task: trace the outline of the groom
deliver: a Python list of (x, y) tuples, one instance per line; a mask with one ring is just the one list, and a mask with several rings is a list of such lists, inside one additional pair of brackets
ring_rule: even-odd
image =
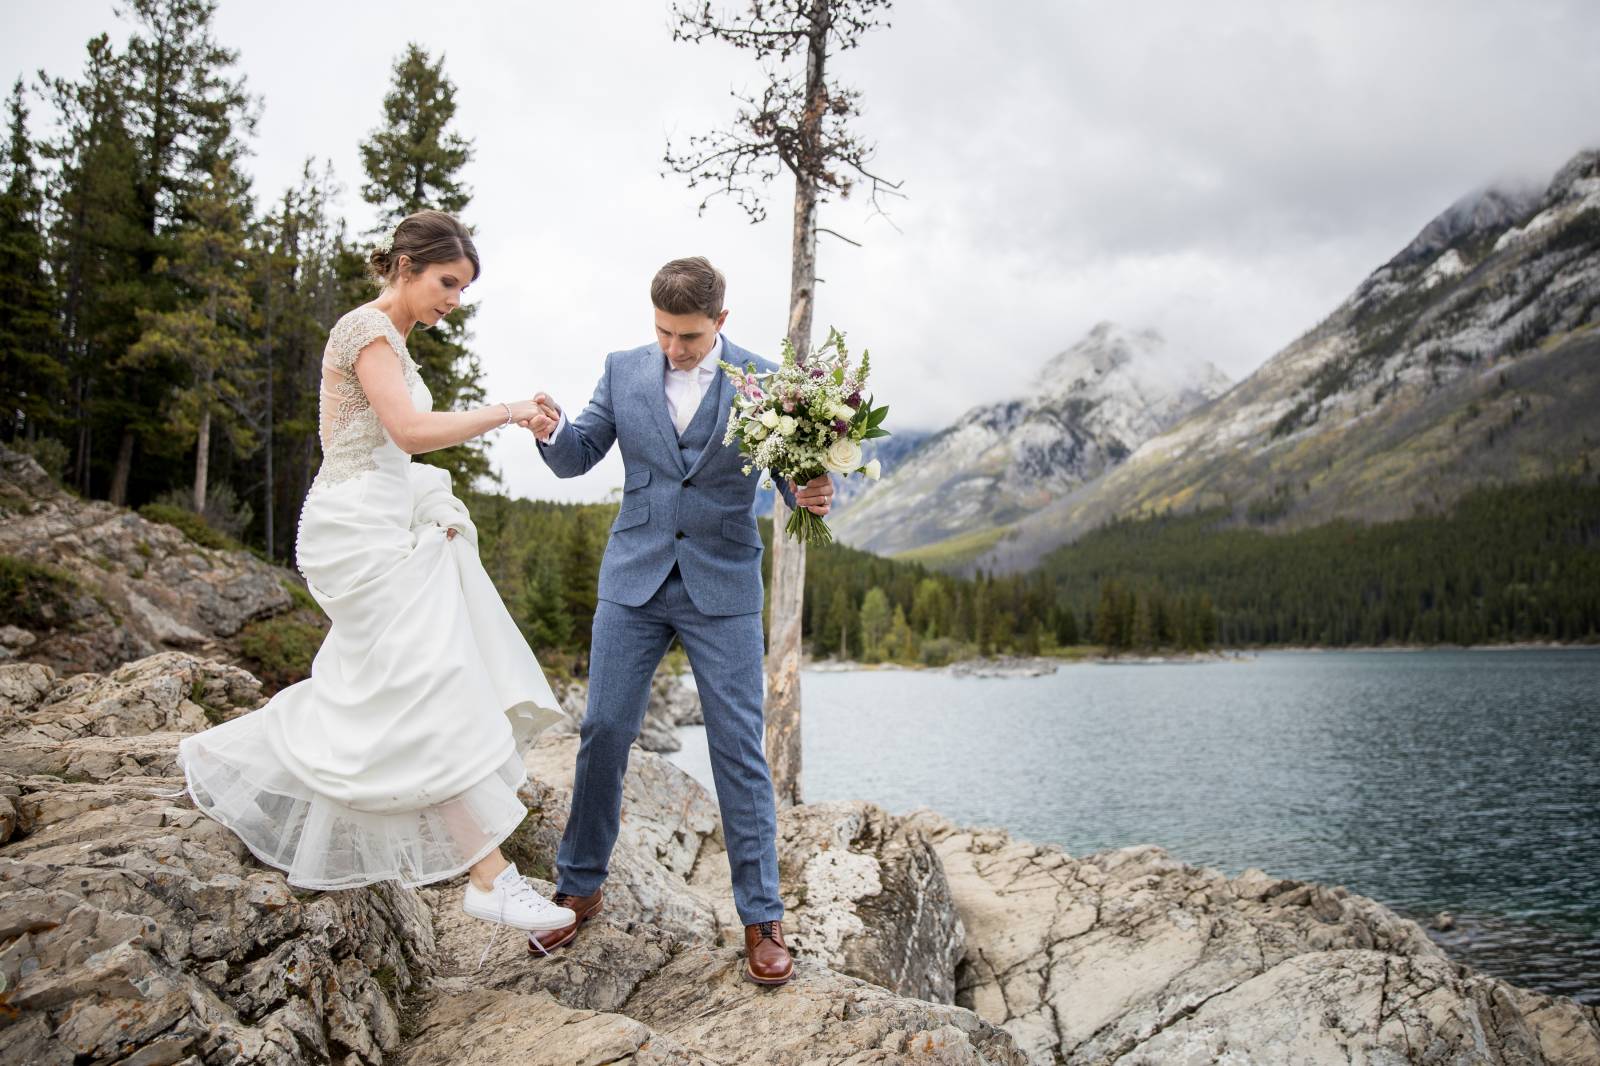
[[(631, 745), (641, 729), (653, 674), (675, 634), (687, 652), (701, 699), (737, 911), (745, 927), (746, 975), (758, 984), (783, 985), (793, 971), (781, 928), (774, 794), (764, 753), (762, 698), (762, 541), (751, 509), (759, 474), (746, 475), (738, 448), (722, 444), (734, 390), (718, 361), (770, 371), (776, 366), (723, 338), (725, 279), (705, 258), (695, 257), (666, 263), (652, 281), (656, 344), (610, 353), (589, 405), (572, 421), (544, 393), (536, 397), (544, 412), (529, 423), (545, 462), (559, 478), (579, 476), (595, 465), (617, 442), (625, 464), (624, 495), (602, 560), (593, 628), (587, 710), (581, 723), (571, 813), (558, 849), (556, 904), (575, 910), (574, 925), (530, 935), (530, 951), (546, 953), (572, 940), (583, 921), (599, 912), (610, 857), (618, 832), (623, 781)], [(777, 487), (788, 504), (827, 515), (834, 486), (826, 474), (795, 491), (781, 480)]]

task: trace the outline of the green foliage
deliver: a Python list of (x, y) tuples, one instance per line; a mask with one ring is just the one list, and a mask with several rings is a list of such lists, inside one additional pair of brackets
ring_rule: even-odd
[(360, 148), (368, 183), (361, 188), (365, 200), (384, 209), (386, 224), (391, 227), (406, 215), (428, 207), (456, 214), (466, 207), (471, 194), (459, 181), (459, 172), (472, 157), (471, 143), (449, 129), (456, 113), (455, 86), (443, 72), (443, 58), (433, 62), (420, 46), (411, 42), (392, 68), (390, 89), (383, 100), (384, 124)]
[(297, 682), (309, 676), (311, 664), (326, 635), (328, 624), (319, 617), (307, 617), (311, 613), (299, 610), (247, 624), (240, 632), (238, 639), (239, 648), (248, 668), (270, 688), (275, 690)]
[(9, 555), (0, 554), (0, 624), (21, 626), (27, 628), (47, 628), (63, 624), (71, 615), (70, 598), (78, 588), (77, 580), (66, 572)]
[(10, 138), (0, 182), (0, 391), (6, 398), (0, 410), (0, 432), (6, 439), (31, 438), (60, 424), (58, 400), (66, 385), (66, 375), (57, 356), (59, 333), (55, 287), (46, 269), (47, 251), (42, 223), (42, 202), (37, 185), (33, 146), (26, 131), (27, 114), (21, 78), (17, 79), (10, 102)]
[(185, 202), (185, 220), (171, 239), (173, 258), (157, 260), (156, 272), (171, 275), (178, 283), (177, 305), (164, 311), (140, 311), (141, 335), (125, 356), (125, 364), (139, 368), (162, 364), (183, 368), (182, 384), (169, 394), (164, 408), (167, 424), (166, 445), (194, 449), (193, 499), (198, 510), (206, 509), (213, 428), (219, 428), (238, 457), (249, 456), (257, 446), (246, 404), (258, 375), (248, 337), (252, 324), (253, 305), (246, 284), (244, 213), (249, 208), (246, 185), (224, 158), (214, 161), (208, 181), (197, 187)]
[(617, 508), (616, 504), (564, 504), (545, 501), (513, 500), (496, 494), (470, 493), (465, 498), (479, 532), (479, 555), (512, 615), (542, 662), (570, 660), (579, 671), (589, 648), (601, 558)]
[[(361, 190), (364, 198), (380, 210), (387, 230), (407, 215), (427, 207), (459, 214), (470, 201), (470, 191), (459, 181), (459, 172), (472, 157), (471, 143), (451, 129), (456, 110), (455, 86), (443, 72), (443, 59), (431, 60), (423, 48), (412, 42), (392, 67), (390, 90), (384, 99), (384, 124), (360, 147), (367, 182)], [(481, 365), (469, 348), (471, 307), (462, 307), (430, 330), (414, 330), (406, 343), (438, 408), (451, 409), (480, 405), (486, 397), (481, 387)], [(420, 459), (450, 471), (458, 493), (492, 475), (481, 440), (425, 454)]]
[[(307, 161), (298, 182), (258, 210), (243, 163), (259, 107), (237, 71), (237, 53), (216, 41), (216, 0), (130, 0), (118, 9), (128, 28), (125, 46), (104, 34), (89, 40), (82, 71), (43, 80), (51, 137), (36, 145), (27, 137), (28, 98), (20, 86), (12, 92), (6, 148), (0, 160), (0, 423), (0, 438), (39, 456), (76, 494), (138, 505), (186, 489), (185, 505), (202, 513), (276, 562), (291, 558), (295, 518), (320, 460), (317, 375), (329, 328), (343, 312), (371, 298), (371, 286), (333, 205), (343, 193), (329, 168)], [(456, 175), (471, 153), (450, 128), (456, 103), (441, 65), (413, 47), (400, 59), (381, 125), (368, 144), (369, 192), (390, 219), (425, 205), (459, 211), (468, 196)], [(472, 406), (484, 399), (463, 311), (434, 331), (416, 331), (408, 341), (440, 408)], [(480, 443), (428, 455), (453, 473), (458, 488), (492, 475)], [(213, 495), (229, 499), (226, 523), (211, 504)]]
[(194, 543), (203, 547), (225, 550), (241, 550), (243, 545), (208, 525), (203, 517), (191, 510), (163, 503), (151, 503), (139, 508), (140, 515), (148, 520), (175, 527)]
[(1214, 640), (1226, 645), (1376, 645), (1390, 643), (1469, 643), (1527, 640), (1581, 641), (1600, 636), (1600, 486), (1565, 478), (1477, 490), (1463, 498), (1449, 514), (1372, 525), (1338, 522), (1296, 532), (1272, 534), (1229, 526), (1222, 511), (1116, 522), (1050, 554), (1041, 566), (1071, 608), (1092, 615), (1094, 640), (1114, 649), (1137, 647), (1154, 632), (1158, 643), (1205, 647)]

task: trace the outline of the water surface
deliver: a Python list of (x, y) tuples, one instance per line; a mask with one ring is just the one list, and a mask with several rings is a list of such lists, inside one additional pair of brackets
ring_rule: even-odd
[[(1584, 650), (1270, 653), (1242, 662), (1149, 665), (1075, 664), (1040, 679), (981, 679), (913, 671), (807, 672), (804, 677), (803, 790), (805, 800), (868, 799), (898, 813), (927, 805), (960, 824), (1001, 826), (1026, 839), (1055, 842), (1074, 855), (1139, 843), (1158, 843), (1184, 861), (1236, 873), (1253, 865), (1280, 876), (1346, 885), (1426, 924), (1441, 910), (1457, 916), (1456, 931), (1434, 934), (1455, 957), (1522, 986), (1600, 1001), (1600, 652)], [(690, 727), (674, 760), (710, 786), (703, 730)]]

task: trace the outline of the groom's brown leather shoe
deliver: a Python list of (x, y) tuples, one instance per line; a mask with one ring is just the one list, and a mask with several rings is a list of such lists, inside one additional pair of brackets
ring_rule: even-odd
[(574, 923), (555, 929), (529, 932), (528, 947), (531, 954), (546, 955), (570, 942), (576, 935), (580, 926), (590, 918), (601, 912), (603, 889), (598, 888), (594, 894), (587, 896), (576, 896), (558, 891), (552, 898), (552, 903), (572, 909), (576, 916)]
[(780, 919), (745, 926), (746, 965), (747, 975), (754, 982), (765, 985), (781, 985), (789, 980), (793, 971), (793, 961), (783, 940)]

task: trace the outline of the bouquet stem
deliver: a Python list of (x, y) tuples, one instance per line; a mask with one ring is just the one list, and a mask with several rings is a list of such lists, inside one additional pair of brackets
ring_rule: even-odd
[(833, 542), (833, 536), (824, 519), (801, 506), (792, 512), (785, 527), (786, 532), (791, 539), (805, 545)]

